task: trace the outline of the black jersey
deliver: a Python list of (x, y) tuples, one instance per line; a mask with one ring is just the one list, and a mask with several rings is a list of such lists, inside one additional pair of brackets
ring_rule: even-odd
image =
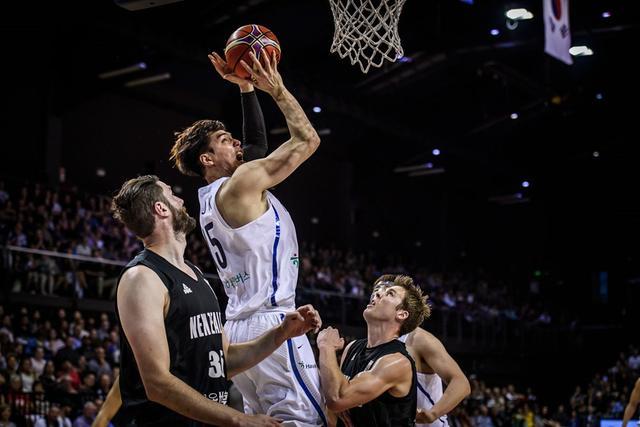
[[(187, 264), (197, 277), (197, 281), (159, 255), (145, 248), (125, 268), (123, 272), (136, 265), (143, 265), (154, 271), (160, 278), (168, 290), (170, 301), (169, 308), (164, 322), (170, 356), (170, 372), (175, 376), (209, 399), (222, 404), (227, 404), (228, 392), (222, 338), (223, 329), (220, 308), (215, 294), (199, 269), (189, 262)], [(202, 424), (186, 418), (148, 399), (138, 369), (132, 349), (120, 324), (121, 356), (120, 389), (122, 401), (121, 412), (118, 417), (127, 423), (133, 421), (138, 426), (198, 426)], [(116, 312), (119, 321), (118, 305), (116, 301)]]
[[(409, 393), (403, 397), (395, 397), (386, 392), (369, 402), (349, 410), (349, 415), (355, 427), (362, 427), (391, 426), (396, 427), (415, 426), (415, 421), (417, 401), (416, 382), (417, 381), (415, 363), (407, 351), (404, 343), (394, 339), (389, 342), (367, 349), (367, 339), (361, 339), (353, 342), (348, 351), (341, 369), (343, 373), (350, 381), (363, 371), (370, 370), (377, 360), (389, 354), (400, 353), (409, 359), (412, 369), (412, 382)], [(338, 426), (343, 426), (342, 421), (338, 421)]]

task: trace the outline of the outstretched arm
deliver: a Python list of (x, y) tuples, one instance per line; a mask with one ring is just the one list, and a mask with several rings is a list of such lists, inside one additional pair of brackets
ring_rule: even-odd
[(440, 417), (448, 413), (456, 407), (470, 392), (470, 385), (468, 380), (455, 360), (450, 356), (441, 342), (437, 338), (430, 334), (426, 333), (418, 334), (414, 337), (414, 348), (433, 370), (439, 376), (448, 384), (440, 400), (429, 410), (422, 410), (418, 407), (418, 413), (416, 421), (422, 423), (432, 423)]
[(275, 56), (271, 58), (264, 56), (264, 67), (252, 53), (255, 71), (242, 61), (242, 65), (251, 73), (254, 80), (254, 86), (270, 94), (275, 101), (285, 117), (291, 138), (271, 153), (268, 157), (241, 165), (224, 186), (222, 197), (247, 197), (255, 200), (261, 198), (263, 191), (276, 185), (285, 179), (307, 159), (313, 154), (320, 144), (320, 138), (299, 103), (285, 87), (278, 71)]
[[(305, 305), (293, 312), (287, 313), (280, 325), (268, 331), (261, 336), (251, 341), (237, 344), (224, 344), (228, 347), (225, 349), (227, 372), (229, 378), (254, 366), (271, 354), (288, 339), (294, 337), (302, 335), (311, 330), (318, 330), (321, 326), (321, 320), (317, 311), (310, 305)], [(222, 336), (226, 343), (227, 343), (226, 336)]]
[(640, 402), (640, 378), (636, 382), (628, 403), (624, 411), (622, 427), (626, 427), (629, 421), (635, 413)]

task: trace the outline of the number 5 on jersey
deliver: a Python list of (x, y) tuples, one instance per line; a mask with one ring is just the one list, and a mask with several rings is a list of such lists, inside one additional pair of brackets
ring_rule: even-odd
[(221, 244), (219, 240), (212, 235), (213, 223), (208, 223), (205, 227), (206, 235), (212, 247), (211, 250), (213, 257), (219, 269), (225, 269), (227, 266), (227, 259)]

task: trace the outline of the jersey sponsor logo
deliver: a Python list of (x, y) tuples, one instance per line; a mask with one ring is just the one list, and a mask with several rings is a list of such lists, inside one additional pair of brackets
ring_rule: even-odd
[(291, 258), (290, 256), (290, 261), (295, 267), (299, 267), (299, 256), (296, 254), (294, 254)]
[(192, 292), (191, 288), (190, 288), (183, 283), (182, 286), (183, 286), (183, 290), (184, 294), (188, 294), (192, 293)]
[(219, 391), (221, 392), (217, 392), (205, 393), (204, 396), (208, 399), (221, 404), (227, 405), (228, 397), (228, 392), (226, 391)]
[(238, 285), (243, 284), (249, 280), (250, 279), (250, 275), (245, 271), (246, 272), (236, 274), (228, 279), (224, 279), (223, 281), (223, 285), (228, 289), (232, 288), (236, 289)]
[(190, 317), (190, 338), (193, 339), (209, 336), (215, 334), (221, 334), (223, 329), (220, 312), (206, 312)]
[(296, 364), (302, 369), (317, 369), (317, 364), (313, 363), (313, 364), (304, 363), (303, 361), (300, 361)]

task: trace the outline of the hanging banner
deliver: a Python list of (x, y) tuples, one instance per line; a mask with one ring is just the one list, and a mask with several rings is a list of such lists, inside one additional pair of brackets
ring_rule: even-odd
[(571, 65), (573, 62), (569, 50), (571, 46), (571, 38), (569, 22), (569, 0), (543, 0), (543, 10), (545, 29), (545, 52), (565, 63)]

